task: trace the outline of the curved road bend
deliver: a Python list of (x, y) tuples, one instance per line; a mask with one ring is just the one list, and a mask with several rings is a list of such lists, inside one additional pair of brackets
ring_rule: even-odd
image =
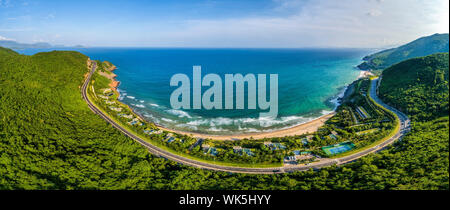
[(96, 64), (94, 61), (92, 68), (81, 89), (83, 98), (87, 103), (87, 104), (92, 111), (97, 114), (117, 129), (127, 136), (138, 142), (149, 150), (149, 152), (159, 157), (162, 157), (186, 165), (203, 169), (237, 173), (268, 174), (308, 170), (312, 168), (315, 169), (333, 165), (338, 165), (350, 162), (368, 154), (382, 149), (404, 135), (409, 130), (409, 121), (406, 115), (391, 107), (383, 103), (376, 95), (376, 85), (378, 80), (373, 80), (370, 95), (376, 102), (395, 113), (399, 118), (401, 122), (401, 126), (400, 131), (391, 138), (383, 142), (376, 146), (357, 153), (355, 154), (340, 158), (332, 159), (323, 159), (317, 162), (306, 165), (298, 165), (267, 168), (250, 168), (227, 166), (206, 163), (180, 156), (157, 147), (126, 130), (107, 116), (92, 103), (87, 96), (87, 88), (91, 78), (96, 69)]

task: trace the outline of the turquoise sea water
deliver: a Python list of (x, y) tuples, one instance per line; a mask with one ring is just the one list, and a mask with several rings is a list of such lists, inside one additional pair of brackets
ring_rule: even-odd
[[(120, 83), (119, 90), (121, 94), (120, 100), (129, 105), (137, 112), (149, 120), (166, 127), (186, 131), (215, 134), (222, 134), (241, 133), (274, 130), (294, 126), (311, 120), (333, 110), (336, 105), (336, 97), (343, 92), (344, 87), (356, 79), (360, 72), (355, 67), (369, 51), (360, 49), (174, 49), (138, 48), (85, 48), (76, 50), (88, 55), (92, 59), (110, 61), (119, 68), (115, 72)], [(259, 113), (263, 110), (173, 110), (170, 105), (170, 95), (177, 87), (170, 87), (169, 83), (170, 79), (174, 74), (181, 73), (187, 74), (192, 80), (192, 65), (202, 65), (202, 76), (209, 73), (219, 74), (224, 80), (224, 74), (278, 74), (279, 86), (279, 105), (278, 118), (274, 119), (259, 118)], [(18, 51), (30, 55), (44, 50), (31, 49)]]

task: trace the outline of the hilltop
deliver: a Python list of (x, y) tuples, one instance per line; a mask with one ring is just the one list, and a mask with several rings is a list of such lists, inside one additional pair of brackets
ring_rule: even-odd
[(435, 34), (430, 36), (422, 37), (409, 43), (396, 48), (389, 49), (367, 56), (363, 58), (364, 62), (357, 67), (363, 70), (381, 70), (386, 68), (392, 65), (405, 60), (416, 57), (420, 57), (430, 55), (436, 53), (449, 52), (449, 34)]

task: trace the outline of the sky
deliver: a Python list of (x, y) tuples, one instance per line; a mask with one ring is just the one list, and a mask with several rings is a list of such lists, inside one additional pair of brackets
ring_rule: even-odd
[(90, 1), (82, 0), (0, 0), (0, 40), (12, 40), (24, 43), (47, 42), (51, 44), (118, 47), (221, 47), (278, 48), (336, 47), (353, 48), (380, 48), (404, 44), (420, 37), (437, 33), (449, 33), (449, 0), (280, 0), (168, 0), (161, 1), (107, 0)]

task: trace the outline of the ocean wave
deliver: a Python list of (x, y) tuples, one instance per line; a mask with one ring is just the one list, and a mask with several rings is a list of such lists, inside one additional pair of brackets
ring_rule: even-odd
[(183, 124), (177, 124), (174, 126), (181, 128), (188, 128), (188, 129), (197, 131), (198, 129), (198, 127), (193, 125)]
[(140, 103), (144, 103), (146, 101), (142, 100), (139, 100)]
[(152, 122), (157, 123), (159, 124), (160, 122), (160, 120), (152, 115), (147, 113), (143, 114), (144, 117), (151, 119)]
[(192, 118), (187, 112), (181, 110), (169, 109), (171, 110), (167, 110), (165, 111), (171, 114), (175, 115), (179, 117), (183, 117)]
[(225, 132), (230, 130), (227, 129), (220, 128), (214, 127), (210, 127), (212, 128), (207, 129), (207, 131), (218, 132)]
[(166, 118), (161, 118), (161, 120), (172, 123), (176, 121)]
[(157, 104), (151, 103), (148, 105), (156, 107), (161, 107)]
[(134, 106), (141, 108), (145, 108), (145, 105), (139, 104), (138, 104)]
[(118, 101), (119, 99), (120, 101), (124, 99), (124, 98), (127, 94), (128, 93), (120, 89), (117, 89), (117, 90), (119, 93)]
[(127, 96), (129, 95), (125, 96), (130, 99), (135, 99), (135, 97), (133, 96)]
[(297, 124), (306, 122), (312, 120), (313, 118), (304, 117), (300, 116), (287, 116), (285, 117), (277, 118), (275, 119), (266, 117), (254, 118), (239, 118), (235, 119), (222, 117), (206, 119), (196, 120), (191, 121), (186, 123), (187, 125), (198, 126), (207, 126), (211, 127), (222, 126), (232, 126), (230, 125), (238, 126), (238, 130), (246, 130), (248, 125), (264, 127), (269, 127), (278, 125), (293, 124)]

